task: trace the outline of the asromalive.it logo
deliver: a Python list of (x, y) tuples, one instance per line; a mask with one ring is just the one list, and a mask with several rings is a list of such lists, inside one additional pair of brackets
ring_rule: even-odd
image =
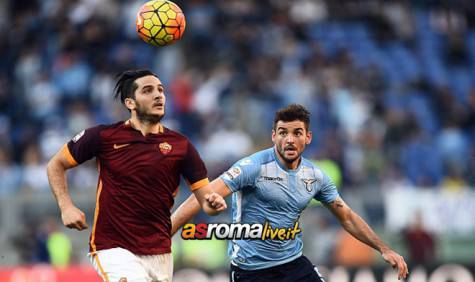
[(195, 240), (206, 240), (214, 238), (222, 240), (242, 239), (259, 240), (265, 240), (269, 239), (274, 240), (294, 240), (301, 231), (299, 227), (299, 222), (295, 222), (294, 227), (282, 228), (273, 228), (267, 221), (263, 224), (255, 223), (257, 224), (225, 223), (212, 223), (208, 224), (204, 223), (195, 224), (191, 223), (186, 223), (183, 227), (181, 235), (183, 239), (188, 240), (192, 239)]

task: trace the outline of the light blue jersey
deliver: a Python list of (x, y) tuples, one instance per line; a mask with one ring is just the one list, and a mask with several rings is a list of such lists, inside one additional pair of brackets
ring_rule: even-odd
[[(313, 198), (324, 203), (328, 203), (339, 197), (335, 186), (326, 174), (309, 161), (303, 158), (298, 168), (294, 170), (288, 170), (279, 162), (273, 147), (254, 154), (239, 161), (228, 170), (220, 176), (229, 188), (234, 192), (232, 196), (232, 209), (233, 223), (263, 224), (267, 222), (274, 228), (291, 228), (299, 218), (302, 212)], [(232, 263), (245, 270), (253, 270), (271, 267), (289, 262), (301, 256), (303, 246), (301, 233), (293, 240), (234, 240), (230, 243), (228, 251)]]

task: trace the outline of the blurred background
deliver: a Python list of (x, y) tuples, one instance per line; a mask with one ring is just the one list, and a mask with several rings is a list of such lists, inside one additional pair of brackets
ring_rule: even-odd
[[(167, 100), (165, 125), (188, 136), (197, 147), (208, 167), (210, 178), (214, 178), (243, 156), (272, 145), (270, 137), (274, 111), (290, 103), (302, 103), (312, 112), (311, 127), (315, 138), (304, 155), (316, 162), (332, 177), (344, 199), (397, 251), (405, 256), (410, 265), (410, 281), (471, 282), (475, 276), (475, 4), (471, 0), (446, 1), (367, 1), (281, 0), (175, 1), (185, 12), (187, 23), (184, 39), (171, 46), (156, 48), (141, 41), (135, 33), (135, 14), (143, 1), (105, 0), (1, 0), (0, 9), (0, 281), (100, 281), (86, 258), (89, 230), (81, 232), (68, 230), (62, 226), (58, 209), (49, 188), (45, 170), (46, 161), (66, 142), (83, 129), (102, 123), (111, 123), (128, 118), (128, 113), (119, 102), (112, 99), (116, 74), (128, 68), (145, 67), (155, 71), (166, 86)], [(394, 274), (375, 252), (357, 243), (344, 232), (326, 209), (313, 202), (301, 218), (304, 232), (304, 253), (315, 263), (330, 282), (349, 282), (396, 281)], [(178, 234), (174, 239), (175, 281), (227, 281), (226, 241), (183, 241)], [(68, 172), (71, 195), (76, 204), (87, 213), (88, 223), (92, 224), (97, 176), (93, 160)], [(194, 222), (229, 222), (229, 211), (215, 219), (200, 214)], [(184, 184), (176, 200), (176, 206), (190, 194)]]

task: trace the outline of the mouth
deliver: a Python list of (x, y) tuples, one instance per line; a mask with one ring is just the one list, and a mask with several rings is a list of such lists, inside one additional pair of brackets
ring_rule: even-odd
[(287, 146), (289, 147), (285, 147), (284, 150), (285, 152), (289, 152), (293, 153), (291, 152), (296, 152), (297, 150), (298, 149), (292, 146)]
[(154, 102), (153, 107), (156, 108), (162, 109), (164, 107), (164, 103), (160, 102), (156, 103), (155, 104)]

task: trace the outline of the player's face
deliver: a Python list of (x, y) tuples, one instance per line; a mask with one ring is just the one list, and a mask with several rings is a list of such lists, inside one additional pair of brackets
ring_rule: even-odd
[(294, 162), (298, 162), (300, 157), (304, 150), (306, 145), (310, 144), (312, 137), (312, 133), (306, 130), (304, 121), (297, 120), (295, 121), (287, 122), (279, 121), (277, 122), (275, 130), (272, 131), (272, 141), (274, 142), (277, 152), (282, 159), (288, 164), (293, 164)]
[(165, 113), (165, 104), (166, 98), (164, 92), (164, 88), (160, 80), (156, 76), (149, 75), (136, 79), (135, 82), (138, 86), (135, 92), (135, 96), (133, 108), (136, 112), (138, 119), (148, 121), (153, 123), (157, 123), (161, 120)]

